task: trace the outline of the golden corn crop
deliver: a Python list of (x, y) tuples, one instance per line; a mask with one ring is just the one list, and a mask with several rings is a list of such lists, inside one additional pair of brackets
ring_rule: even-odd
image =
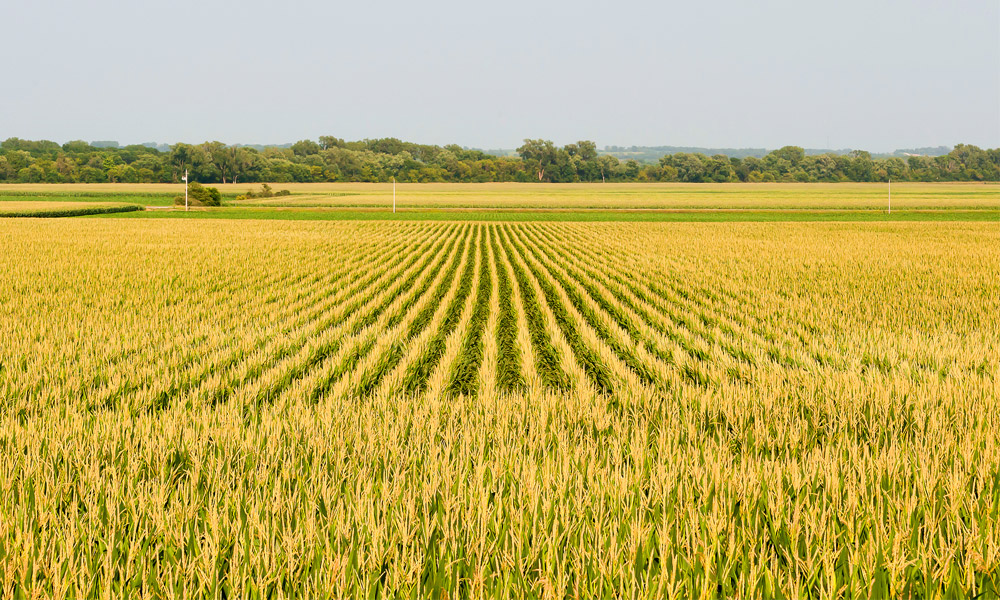
[(0, 230), (0, 598), (344, 598), (367, 597), (714, 598), (997, 597), (1000, 580), (1000, 240), (995, 223), (808, 223), (742, 224), (476, 223), (9, 219)]

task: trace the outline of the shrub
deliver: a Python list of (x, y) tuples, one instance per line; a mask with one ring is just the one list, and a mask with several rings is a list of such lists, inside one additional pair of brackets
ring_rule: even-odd
[(261, 185), (261, 190), (259, 191), (248, 190), (245, 194), (242, 194), (237, 197), (237, 200), (242, 200), (256, 198), (269, 198), (279, 196), (288, 196), (292, 193), (288, 190), (273, 191), (269, 184), (265, 183)]
[[(188, 204), (194, 206), (221, 206), (221, 193), (217, 188), (211, 187), (206, 187), (196, 182), (191, 182), (188, 187)], [(185, 205), (185, 197), (182, 195), (174, 198), (174, 203), (178, 205)]]

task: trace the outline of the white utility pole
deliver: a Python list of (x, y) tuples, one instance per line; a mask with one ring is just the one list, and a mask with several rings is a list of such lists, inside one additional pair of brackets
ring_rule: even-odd
[(393, 214), (397, 213), (396, 212), (396, 184), (394, 176), (393, 178)]
[(185, 211), (189, 211), (188, 204), (188, 171), (189, 170), (185, 169), (185, 174), (183, 180), (185, 183)]
[(891, 214), (891, 176), (888, 180), (888, 214)]

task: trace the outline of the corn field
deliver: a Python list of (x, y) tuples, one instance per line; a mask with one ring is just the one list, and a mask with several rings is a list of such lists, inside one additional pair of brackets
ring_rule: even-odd
[(9, 219), (0, 233), (0, 598), (880, 598), (997, 597), (1000, 581), (1000, 236), (995, 223), (742, 223), (688, 224), (30, 220)]

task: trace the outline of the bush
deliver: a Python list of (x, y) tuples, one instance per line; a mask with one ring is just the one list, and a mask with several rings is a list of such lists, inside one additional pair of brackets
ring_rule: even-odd
[[(211, 187), (206, 187), (196, 182), (191, 182), (188, 187), (188, 204), (194, 206), (221, 206), (221, 193), (217, 188)], [(175, 205), (184, 205), (185, 199), (183, 195), (175, 197), (174, 201)]]
[(237, 196), (236, 200), (242, 200), (256, 198), (269, 198), (279, 196), (288, 196), (292, 194), (288, 189), (274, 192), (270, 186), (266, 183), (261, 185), (261, 190), (256, 192), (252, 190), (249, 190), (244, 194)]

